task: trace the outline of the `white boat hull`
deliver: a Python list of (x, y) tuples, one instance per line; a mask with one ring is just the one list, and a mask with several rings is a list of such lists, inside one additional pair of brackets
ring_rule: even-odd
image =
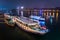
[(17, 25), (25, 31), (30, 32), (35, 34), (39, 34), (43, 35), (47, 33), (48, 32), (43, 32), (35, 30), (32, 29), (23, 25), (18, 22), (16, 22)]

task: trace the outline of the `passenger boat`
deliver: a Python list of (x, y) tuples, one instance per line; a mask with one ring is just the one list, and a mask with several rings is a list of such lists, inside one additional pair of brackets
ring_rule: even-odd
[(38, 22), (32, 20), (26, 17), (19, 17), (14, 19), (17, 21), (15, 21), (18, 26), (24, 30), (28, 32), (34, 33), (35, 34), (39, 34), (43, 35), (47, 33), (48, 31), (49, 30), (43, 27), (42, 29), (41, 25), (38, 24)]
[[(31, 20), (30, 18), (24, 17), (16, 17), (8, 15), (4, 15), (5, 17), (5, 21), (8, 25), (13, 26), (15, 25), (15, 22), (18, 26), (19, 27), (25, 31), (36, 34), (40, 34), (43, 35), (47, 33), (48, 31), (48, 29), (44, 27), (41, 27), (41, 25), (39, 25), (37, 21)], [(10, 21), (11, 21), (11, 22), (10, 23)]]

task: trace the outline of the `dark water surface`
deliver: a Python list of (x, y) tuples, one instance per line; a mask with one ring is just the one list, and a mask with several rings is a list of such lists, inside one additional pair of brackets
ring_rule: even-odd
[(50, 30), (50, 32), (44, 35), (40, 35), (36, 34), (28, 33), (24, 31), (19, 28), (18, 28), (17, 24), (15, 27), (8, 26), (8, 25), (4, 23), (0, 23), (0, 40), (60, 40), (60, 29), (59, 22), (57, 23), (54, 22), (53, 24), (49, 24), (47, 25)]

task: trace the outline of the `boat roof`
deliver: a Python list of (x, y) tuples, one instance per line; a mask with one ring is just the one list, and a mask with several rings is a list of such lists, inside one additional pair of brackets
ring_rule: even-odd
[(24, 23), (30, 25), (36, 25), (38, 23), (26, 17), (20, 17), (19, 20)]
[(37, 20), (45, 20), (45, 18), (43, 18), (40, 16), (35, 16), (31, 15), (30, 18)]

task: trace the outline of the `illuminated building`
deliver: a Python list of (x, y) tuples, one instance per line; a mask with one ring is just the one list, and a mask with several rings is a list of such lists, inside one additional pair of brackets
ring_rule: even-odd
[(47, 17), (53, 16), (51, 17), (58, 19), (59, 12), (60, 10), (56, 8), (40, 8), (42, 9), (38, 8), (26, 8), (22, 10), (24, 11), (24, 12), (23, 16), (28, 17), (31, 15), (41, 16), (46, 18)]

